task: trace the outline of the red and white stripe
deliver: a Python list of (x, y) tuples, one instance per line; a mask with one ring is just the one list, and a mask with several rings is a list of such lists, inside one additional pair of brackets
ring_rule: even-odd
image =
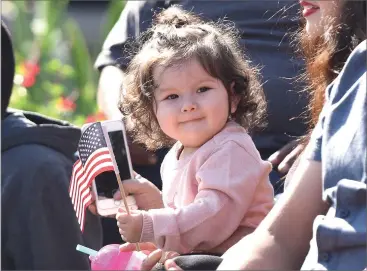
[(84, 169), (80, 160), (79, 160), (74, 164), (69, 190), (69, 195), (70, 195), (82, 232), (84, 229), (84, 221), (85, 211), (87, 207), (91, 202), (92, 196), (89, 188), (94, 178), (103, 172), (108, 171), (113, 171), (114, 169), (112, 160), (108, 147), (103, 148), (99, 149), (92, 153), (86, 162)]

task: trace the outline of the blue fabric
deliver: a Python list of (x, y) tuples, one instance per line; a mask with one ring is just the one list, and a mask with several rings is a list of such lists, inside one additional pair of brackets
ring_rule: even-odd
[(311, 248), (302, 269), (333, 270), (363, 270), (366, 266), (366, 215), (367, 145), (367, 102), (366, 79), (366, 40), (353, 51), (342, 71), (335, 81), (329, 86), (326, 92), (327, 100), (311, 138), (310, 145), (311, 147), (306, 155), (312, 160), (321, 161), (322, 167), (323, 189), (323, 199), (331, 204), (331, 206), (326, 216), (318, 216), (314, 223), (314, 236), (311, 242)]

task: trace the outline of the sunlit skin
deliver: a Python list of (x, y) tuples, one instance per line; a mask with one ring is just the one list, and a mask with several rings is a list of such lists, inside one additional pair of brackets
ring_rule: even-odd
[(308, 34), (312, 37), (316, 37), (322, 35), (325, 31), (325, 27), (328, 21), (332, 18), (337, 18), (337, 15), (340, 11), (342, 5), (344, 1), (343, 0), (325, 1), (313, 1), (299, 1), (302, 8), (302, 14), (306, 20), (306, 30)]
[[(193, 152), (222, 130), (228, 121), (230, 113), (235, 113), (239, 100), (233, 96), (231, 100), (231, 107), (229, 111), (229, 99), (227, 90), (220, 80), (209, 75), (203, 68), (197, 60), (193, 59), (176, 66), (166, 68), (159, 66), (153, 70), (154, 81), (157, 86), (154, 92), (154, 108), (159, 125), (165, 134), (181, 143), (184, 147), (180, 159)], [(130, 216), (120, 207), (116, 217), (120, 233), (128, 241), (132, 243), (139, 242), (143, 225), (143, 220), (142, 211), (131, 211)]]
[[(224, 128), (229, 116), (229, 104), (228, 93), (224, 85), (220, 80), (209, 75), (203, 68), (197, 60), (194, 59), (176, 66), (165, 68), (160, 66), (154, 69), (153, 74), (157, 88), (154, 93), (155, 101), (155, 111), (158, 122), (163, 132), (170, 137), (180, 142), (184, 147), (184, 151), (186, 154), (195, 150), (205, 143)], [(235, 113), (237, 106), (236, 99), (232, 99), (231, 113)]]

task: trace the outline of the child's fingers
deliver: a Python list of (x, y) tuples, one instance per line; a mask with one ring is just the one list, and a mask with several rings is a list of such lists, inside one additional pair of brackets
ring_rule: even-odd
[(133, 215), (137, 215), (141, 214), (141, 211), (139, 210), (130, 210), (130, 214)]
[(158, 249), (149, 254), (145, 260), (143, 262), (141, 268), (143, 270), (151, 270), (159, 261), (162, 255), (162, 250)]
[(179, 253), (172, 251), (166, 251), (162, 253), (162, 256), (160, 260), (161, 263), (164, 263), (166, 260), (174, 258), (180, 255)]
[(136, 249), (136, 244), (130, 243), (127, 243), (123, 244), (119, 246), (119, 250), (122, 252), (126, 252), (135, 251)]
[(117, 220), (117, 224), (118, 228), (119, 228), (123, 230), (127, 230), (129, 228), (129, 224), (127, 223), (122, 223), (118, 221)]
[(123, 224), (127, 224), (129, 220), (127, 217), (126, 217), (120, 216), (122, 217), (119, 217), (116, 219), (118, 224), (123, 225)]
[[(147, 242), (142, 242), (144, 243), (139, 243), (140, 248), (143, 253), (148, 254), (157, 249), (157, 248), (153, 243)], [(120, 250), (120, 251), (124, 252), (129, 251), (135, 251), (136, 249), (136, 244), (134, 243), (126, 243), (119, 246)]]
[(118, 209), (118, 213), (127, 214), (126, 210), (124, 208), (120, 207)]
[(117, 220), (123, 223), (129, 219), (129, 215), (128, 215), (125, 213), (117, 213), (116, 216), (116, 220)]
[(126, 211), (122, 212), (118, 212), (116, 215), (116, 220), (120, 221), (122, 223), (127, 223), (131, 218), (131, 216), (137, 216), (141, 215), (141, 211), (137, 210), (135, 210), (130, 212), (130, 215), (125, 212)]

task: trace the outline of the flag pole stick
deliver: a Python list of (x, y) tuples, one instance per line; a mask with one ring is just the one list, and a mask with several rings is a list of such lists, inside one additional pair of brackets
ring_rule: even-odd
[[(125, 192), (122, 183), (121, 178), (119, 173), (116, 173), (116, 175), (119, 187), (120, 192), (123, 202), (124, 203), (127, 214), (130, 215), (130, 212), (129, 207), (127, 203)], [(139, 243), (135, 243), (136, 249), (138, 251), (140, 251), (140, 247)]]

